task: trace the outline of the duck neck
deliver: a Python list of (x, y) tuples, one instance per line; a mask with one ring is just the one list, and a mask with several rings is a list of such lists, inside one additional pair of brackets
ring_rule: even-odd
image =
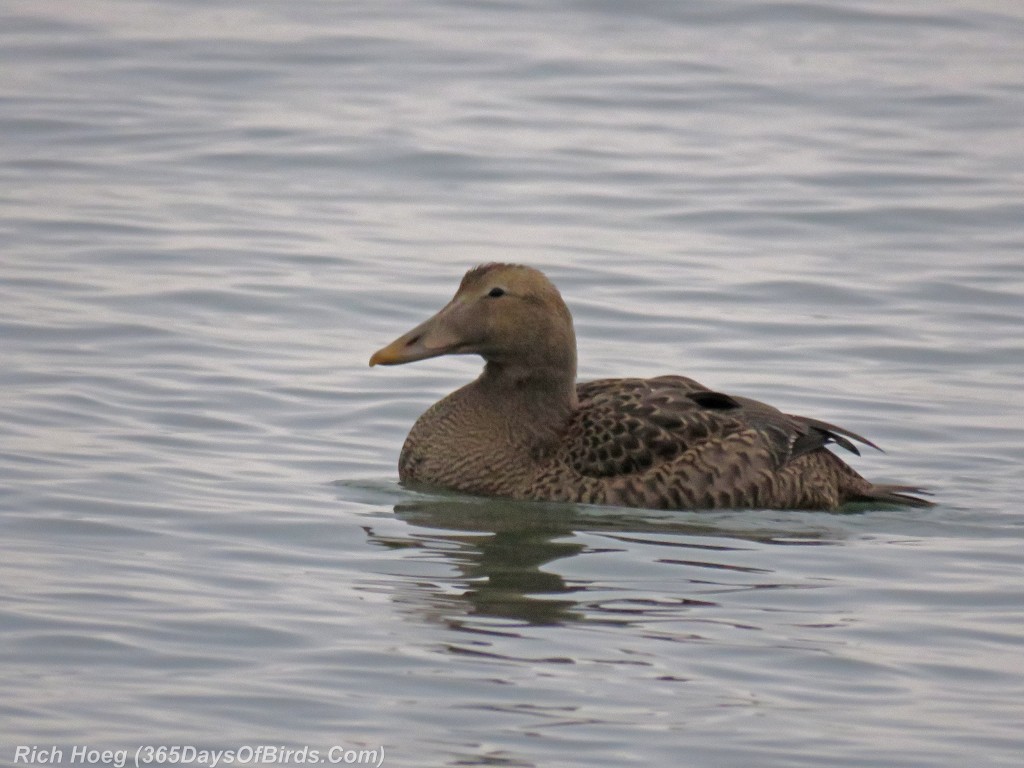
[(489, 400), (512, 419), (545, 431), (559, 429), (578, 405), (575, 383), (575, 365), (545, 367), (532, 365), (527, 368), (488, 360), (476, 385), (490, 396)]

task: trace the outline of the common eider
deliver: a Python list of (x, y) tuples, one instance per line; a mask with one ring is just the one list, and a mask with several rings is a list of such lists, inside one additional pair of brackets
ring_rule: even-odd
[(848, 430), (812, 418), (790, 415), (755, 400), (714, 391), (689, 378), (671, 375), (652, 378), (614, 378), (576, 383), (576, 343), (572, 317), (556, 287), (538, 270), (520, 265), (491, 263), (468, 270), (452, 300), (435, 315), (371, 356), (370, 365), (397, 365), (448, 354), (476, 354), (486, 361), (481, 376), (432, 405), (414, 424), (399, 455), (400, 481), (487, 496), (663, 509), (762, 508), (834, 510), (847, 502), (862, 501), (929, 507), (912, 486), (872, 484), (827, 448), (831, 443), (859, 455), (854, 441), (874, 447), (870, 441)]

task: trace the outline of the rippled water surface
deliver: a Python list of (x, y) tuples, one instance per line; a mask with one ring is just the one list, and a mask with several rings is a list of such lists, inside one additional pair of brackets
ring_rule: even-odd
[[(0, 762), (13, 763), (20, 745), (108, 749), (170, 744), (236, 751), (247, 745), (383, 750), (385, 766), (1018, 766), (1024, 753), (1024, 518), (1020, 502), (1024, 457), (1024, 9), (1011, 2), (505, 2), (251, 2), (10, 0), (0, 8), (0, 674)], [(369, 354), (443, 305), (467, 266), (496, 259), (541, 266), (561, 288), (576, 318), (582, 378), (677, 373), (863, 432), (888, 450), (852, 460), (871, 479), (928, 486), (939, 503), (933, 510), (860, 508), (845, 514), (764, 511), (683, 513), (509, 503), (415, 493), (397, 484), (396, 456), (410, 424), (432, 402), (474, 376), (478, 360), (442, 358), (399, 369), (367, 369)]]

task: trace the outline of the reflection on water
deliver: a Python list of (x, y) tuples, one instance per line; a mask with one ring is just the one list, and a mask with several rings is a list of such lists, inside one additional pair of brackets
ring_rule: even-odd
[[(736, 589), (736, 583), (722, 581), (721, 572), (757, 576), (757, 589), (774, 588), (771, 569), (735, 563), (728, 555), (750, 549), (743, 543), (776, 544), (831, 544), (843, 538), (842, 528), (815, 527), (796, 517), (758, 519), (742, 513), (690, 513), (491, 500), (446, 498), (442, 500), (419, 499), (394, 505), (395, 516), (409, 525), (408, 535), (377, 534), (371, 526), (366, 528), (370, 542), (389, 548), (419, 547), (429, 558), (443, 560), (455, 568), (457, 574), (426, 596), (419, 581), (414, 589), (429, 616), (461, 628), (473, 619), (486, 617), (540, 626), (570, 622), (625, 622), (644, 615), (695, 606), (710, 607), (717, 604), (705, 596), (677, 596), (662, 601), (616, 595), (602, 599), (593, 594), (606, 589), (592, 579), (568, 578), (545, 566), (559, 560), (639, 548), (670, 550), (653, 561), (661, 566), (680, 566), (697, 594), (705, 595), (711, 589)], [(400, 600), (418, 602), (405, 593)]]

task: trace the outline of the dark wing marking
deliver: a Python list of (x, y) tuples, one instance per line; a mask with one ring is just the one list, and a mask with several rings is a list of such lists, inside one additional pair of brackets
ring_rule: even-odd
[(791, 459), (831, 443), (835, 444), (859, 456), (860, 452), (851, 439), (881, 451), (877, 445), (858, 434), (827, 422), (812, 418), (784, 413), (762, 402), (743, 397), (737, 397), (715, 392), (708, 391), (689, 394), (690, 398), (707, 408), (734, 411), (735, 415), (757, 428), (767, 430), (777, 434), (786, 434), (791, 450)]
[(808, 417), (796, 416), (789, 416), (803, 423), (815, 431), (824, 435), (826, 444), (832, 442), (859, 456), (861, 451), (849, 440), (854, 440), (884, 453), (881, 448), (871, 441), (856, 433), (826, 422)]
[(607, 379), (580, 384), (577, 389), (580, 406), (568, 436), (569, 462), (579, 473), (594, 477), (609, 477), (642, 471), (687, 452), (710, 448), (729, 436), (744, 432), (750, 436), (749, 440), (731, 443), (734, 451), (767, 452), (777, 470), (799, 457), (832, 443), (859, 455), (854, 440), (877, 449), (874, 443), (853, 432), (820, 420), (787, 414), (759, 401), (709, 390), (691, 379), (675, 376), (666, 376), (650, 379)]
[(643, 471), (658, 463), (670, 460), (711, 440), (741, 431), (746, 427), (729, 412), (703, 407), (689, 396), (706, 392), (699, 384), (683, 377), (660, 377), (655, 379), (618, 379), (590, 382), (579, 386), (580, 407), (567, 435), (568, 461), (578, 473), (593, 477), (609, 477)]

